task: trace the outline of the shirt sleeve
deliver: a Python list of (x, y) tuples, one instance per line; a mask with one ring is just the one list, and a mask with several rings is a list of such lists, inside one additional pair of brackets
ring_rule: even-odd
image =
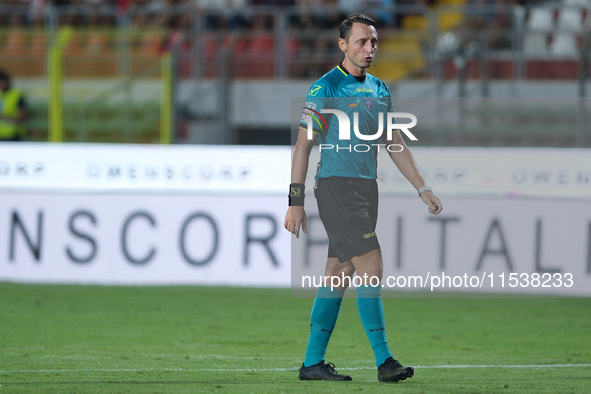
[[(382, 82), (382, 84), (384, 91), (384, 96), (386, 101), (387, 99), (387, 104), (388, 112), (395, 112), (394, 109), (392, 97), (389, 89), (387, 85)], [(394, 123), (398, 125), (398, 122), (396, 118), (394, 118)]]
[(303, 109), (303, 113), (300, 122), (300, 127), (307, 129), (309, 124), (311, 123), (314, 132), (320, 134), (327, 129), (326, 115), (321, 115), (321, 110), (327, 108), (327, 89), (325, 85), (319, 82), (318, 82), (312, 86), (309, 92)]
[(382, 82), (384, 91), (384, 97), (388, 98), (387, 99), (387, 104), (388, 112), (394, 112), (393, 102), (391, 94), (389, 89), (387, 85)]

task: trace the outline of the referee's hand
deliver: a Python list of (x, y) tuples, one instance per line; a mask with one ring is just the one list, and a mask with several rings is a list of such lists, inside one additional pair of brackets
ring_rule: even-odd
[(287, 211), (284, 223), (284, 226), (287, 230), (296, 235), (296, 238), (299, 238), (299, 234), (300, 226), (305, 233), (307, 233), (307, 217), (303, 206), (290, 206)]
[(435, 215), (439, 214), (442, 210), (443, 208), (441, 202), (439, 198), (432, 194), (427, 190), (426, 190), (421, 193), (421, 197), (424, 202), (429, 206), (429, 212)]

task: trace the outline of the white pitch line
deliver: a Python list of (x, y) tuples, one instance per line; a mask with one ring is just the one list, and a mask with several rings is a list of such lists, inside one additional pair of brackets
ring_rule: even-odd
[[(251, 368), (229, 369), (211, 369), (207, 368), (203, 369), (169, 368), (161, 369), (77, 369), (69, 370), (65, 369), (45, 370), (24, 370), (0, 371), (0, 374), (27, 373), (68, 373), (91, 372), (148, 372), (152, 371), (165, 372), (274, 372), (295, 371), (299, 369), (297, 366), (290, 368)], [(545, 365), (444, 365), (422, 366), (413, 366), (417, 369), (454, 369), (477, 368), (586, 368), (591, 367), (591, 364), (549, 364)], [(376, 367), (342, 367), (336, 369), (349, 371), (360, 370), (372, 370)]]
[(417, 366), (413, 368), (428, 369), (444, 369), (477, 368), (562, 368), (585, 367), (591, 367), (591, 364), (549, 364), (545, 365), (446, 365), (424, 366)]

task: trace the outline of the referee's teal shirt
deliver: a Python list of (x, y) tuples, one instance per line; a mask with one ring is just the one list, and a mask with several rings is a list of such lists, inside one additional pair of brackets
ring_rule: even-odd
[[(383, 143), (382, 139), (378, 140), (361, 140), (354, 134), (354, 112), (358, 113), (358, 127), (360, 134), (371, 135), (376, 133), (379, 125), (378, 118), (380, 112), (383, 123), (383, 135), (386, 136), (387, 112), (393, 112), (391, 96), (387, 85), (377, 78), (369, 74), (363, 78), (355, 77), (347, 72), (343, 65), (339, 64), (313, 84), (307, 96), (305, 106), (300, 125), (304, 128), (308, 128), (308, 122), (313, 122), (313, 131), (319, 134), (318, 138), (319, 144), (326, 144), (321, 151), (321, 164), (315, 179), (326, 178), (336, 176), (369, 179), (377, 179), (377, 157), (378, 147), (371, 144)], [(337, 109), (347, 114), (350, 121), (350, 140), (339, 140), (339, 123), (337, 117), (332, 114), (322, 114), (321, 109)], [(378, 149), (385, 150), (383, 145)], [(328, 149), (331, 144), (334, 148)]]

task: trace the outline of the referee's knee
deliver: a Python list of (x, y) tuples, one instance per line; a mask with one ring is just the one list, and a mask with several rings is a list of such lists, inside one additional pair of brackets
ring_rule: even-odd
[(381, 283), (383, 275), (383, 271), (381, 267), (379, 268), (374, 269), (376, 270), (370, 270), (366, 273), (367, 275), (367, 281), (366, 285), (368, 285), (375, 284), (376, 280), (376, 278), (378, 279), (377, 283)]
[(345, 291), (349, 286), (350, 288), (353, 278), (354, 269), (340, 269), (338, 270), (327, 270), (325, 275), (329, 282), (332, 287)]

